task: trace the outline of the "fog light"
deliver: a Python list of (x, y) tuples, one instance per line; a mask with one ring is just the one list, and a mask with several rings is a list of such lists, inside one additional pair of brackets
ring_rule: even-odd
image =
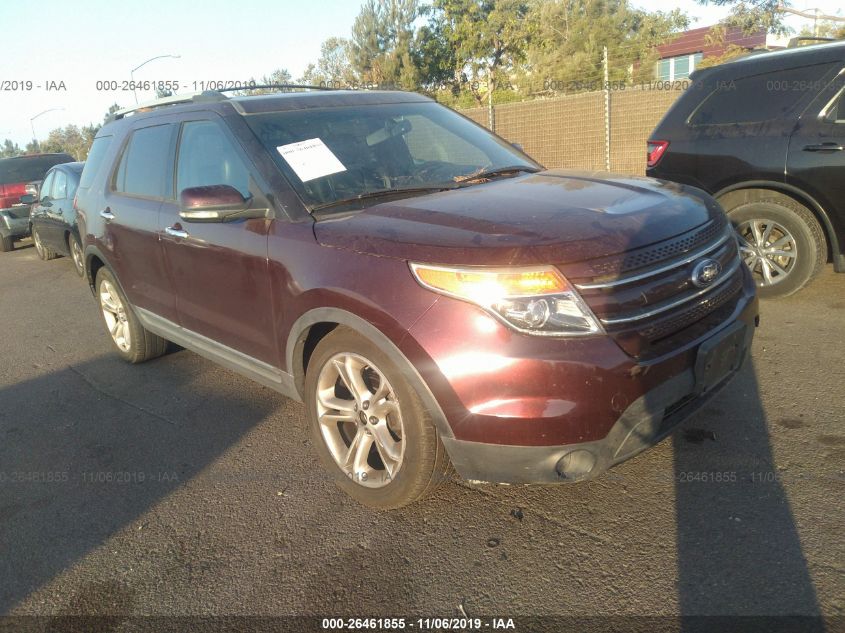
[(577, 449), (566, 454), (557, 462), (556, 469), (558, 474), (562, 479), (575, 480), (581, 479), (587, 476), (592, 471), (596, 464), (596, 458), (590, 451), (582, 449)]

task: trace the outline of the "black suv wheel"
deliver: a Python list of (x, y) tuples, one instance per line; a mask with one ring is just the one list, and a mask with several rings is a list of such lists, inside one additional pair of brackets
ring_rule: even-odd
[(827, 252), (822, 228), (809, 210), (795, 202), (779, 199), (763, 200), (742, 204), (729, 211), (729, 216), (740, 238), (740, 250), (742, 258), (752, 271), (761, 297), (773, 297), (790, 295), (803, 287), (819, 272), (825, 261)]

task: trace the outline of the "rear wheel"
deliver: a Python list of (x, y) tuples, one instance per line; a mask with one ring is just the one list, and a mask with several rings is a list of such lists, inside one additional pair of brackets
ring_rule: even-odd
[(826, 244), (822, 228), (810, 211), (797, 203), (779, 199), (758, 201), (741, 205), (729, 211), (729, 216), (739, 237), (741, 257), (751, 270), (761, 297), (774, 297), (790, 295), (805, 286), (820, 270), (826, 258)]
[(168, 341), (145, 329), (140, 323), (131, 306), (119, 287), (112, 273), (104, 267), (97, 272), (96, 286), (98, 299), (105, 324), (113, 343), (121, 357), (131, 363), (139, 363), (164, 355)]
[(416, 392), (392, 361), (374, 344), (352, 330), (339, 327), (322, 339), (313, 352), (307, 369), (305, 389), (307, 410), (314, 443), (321, 460), (339, 487), (364, 505), (379, 509), (394, 509), (423, 498), (447, 477), (449, 462), (435, 426)]
[(68, 246), (74, 265), (76, 271), (79, 276), (83, 277), (85, 273), (84, 264), (84, 258), (82, 248), (77, 238), (72, 233), (68, 237)]
[(32, 230), (32, 236), (36, 251), (39, 257), (42, 261), (48, 261), (57, 258), (57, 253), (45, 245), (42, 240), (38, 229), (34, 228)]
[(14, 248), (14, 242), (11, 236), (0, 236), (3, 239), (0, 239), (0, 252), (11, 252)]

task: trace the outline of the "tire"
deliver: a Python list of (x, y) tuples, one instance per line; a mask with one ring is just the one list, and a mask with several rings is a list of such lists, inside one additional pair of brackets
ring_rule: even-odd
[(72, 233), (68, 235), (68, 249), (76, 271), (80, 277), (85, 277), (84, 256), (80, 243)]
[(129, 363), (140, 363), (163, 355), (167, 348), (167, 341), (157, 335), (150, 332), (143, 327), (112, 273), (104, 267), (98, 271), (96, 279), (96, 295), (106, 325), (106, 329), (118, 354)]
[[(323, 338), (314, 349), (306, 370), (305, 389), (306, 407), (314, 445), (323, 464), (339, 487), (363, 505), (382, 510), (399, 508), (421, 499), (443, 482), (450, 471), (449, 460), (434, 423), (415, 390), (405, 379), (399, 369), (380, 348), (353, 330), (340, 326)], [(351, 376), (358, 387), (356, 398), (345, 376)], [(365, 456), (366, 461), (353, 459), (359, 455)], [(362, 451), (351, 451), (353, 444)], [(318, 392), (323, 394), (318, 403)]]
[(780, 199), (762, 200), (739, 205), (727, 213), (740, 238), (741, 255), (752, 271), (761, 298), (783, 297), (795, 293), (811, 281), (820, 271), (826, 260), (827, 246), (822, 227), (809, 210), (796, 202)]
[(32, 238), (39, 258), (43, 261), (48, 261), (56, 258), (58, 255), (55, 251), (44, 244), (41, 239), (37, 228), (33, 227), (32, 230)]
[(0, 252), (10, 252), (14, 250), (14, 241), (12, 237), (3, 235), (5, 236), (0, 236)]

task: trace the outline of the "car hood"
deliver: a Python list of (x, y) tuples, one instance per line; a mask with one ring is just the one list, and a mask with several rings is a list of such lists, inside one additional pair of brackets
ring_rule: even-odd
[(462, 188), (373, 205), (363, 210), (341, 216), (324, 218), (315, 223), (315, 236), (322, 245), (376, 255), (430, 263), (484, 265), (511, 265), (567, 263), (615, 254), (665, 240), (701, 225), (722, 212), (718, 204), (703, 191), (677, 184), (641, 177), (592, 172), (548, 171), (501, 179)]

